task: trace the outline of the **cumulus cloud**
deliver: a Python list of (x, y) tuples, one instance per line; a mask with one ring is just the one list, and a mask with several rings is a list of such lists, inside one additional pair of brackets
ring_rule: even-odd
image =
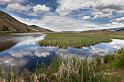
[[(27, 15), (34, 16), (34, 18), (37, 16), (44, 19), (28, 19), (18, 18), (20, 20), (24, 23), (29, 24), (34, 24), (42, 27), (49, 28), (56, 31), (76, 31), (83, 30), (94, 29), (94, 27), (96, 28), (102, 25), (97, 25), (90, 23), (90, 24), (85, 22), (92, 21), (93, 21), (96, 23), (99, 21), (94, 19), (101, 18), (100, 22), (105, 23), (113, 21), (111, 22), (113, 23), (109, 23), (101, 26), (109, 27), (115, 26), (117, 25), (122, 26), (123, 24), (119, 23), (123, 21), (123, 18), (114, 19), (112, 18), (116, 18), (117, 15), (113, 16), (113, 11), (117, 13), (115, 14), (121, 15), (119, 14), (123, 15), (124, 13), (124, 0), (57, 0), (58, 5), (55, 9), (55, 12), (51, 10), (53, 9), (52, 7), (45, 4), (43, 4), (39, 3), (34, 5), (35, 4), (24, 4), (26, 0), (0, 0), (0, 4), (1, 3), (7, 4), (7, 10), (12, 11), (19, 12)], [(107, 22), (103, 22), (107, 20)], [(51, 14), (52, 12), (52, 16)], [(104, 27), (100, 27), (102, 28)]]
[(112, 23), (102, 24), (103, 27), (110, 28), (119, 28), (124, 26), (124, 23), (114, 21), (110, 22)]
[(0, 5), (5, 5), (6, 8), (5, 9), (6, 11), (17, 12), (21, 13), (26, 14), (28, 15), (29, 11), (32, 7), (31, 5), (27, 4), (27, 0), (0, 0)]
[(17, 17), (20, 21), (21, 20), (21, 22), (28, 23), (26, 24), (32, 25), (32, 24), (42, 27), (53, 30), (54, 31), (80, 31), (87, 30), (96, 29), (100, 28), (100, 26), (87, 22), (84, 21), (71, 18), (62, 16), (45, 16), (44, 18), (40, 19), (34, 19), (30, 20), (22, 19), (19, 18)]
[(50, 8), (48, 7), (45, 6), (47, 5), (37, 5), (33, 7), (34, 12), (37, 14), (41, 14), (45, 12), (49, 12), (50, 10)]
[(16, 17), (14, 17), (24, 23), (28, 24), (29, 25), (35, 25), (46, 28), (46, 29), (50, 29), (54, 31), (81, 31), (90, 30), (105, 29), (111, 28), (120, 27), (124, 26), (124, 24), (122, 23), (115, 22), (113, 21), (112, 23), (102, 24), (96, 24), (88, 22), (81, 20), (79, 20), (75, 19), (62, 16), (46, 16), (42, 19), (30, 19), (32, 20)]
[(91, 18), (90, 16), (83, 16), (82, 19), (87, 20)]
[(114, 22), (124, 22), (124, 17), (119, 18), (113, 19)]
[(13, 2), (17, 0), (0, 0), (0, 4), (4, 5), (5, 4), (13, 3)]
[[(72, 10), (76, 10), (82, 8), (86, 7), (84, 6), (90, 7), (90, 5), (88, 5), (93, 3), (93, 1), (87, 0), (88, 1), (82, 0), (58, 0), (59, 5), (57, 9), (56, 8), (56, 12), (60, 14), (60, 15), (65, 15), (69, 14)], [(63, 13), (64, 11), (64, 14)]]
[[(59, 5), (57, 9), (56, 10), (57, 13), (63, 16), (64, 14), (64, 16), (69, 14), (74, 10), (82, 9), (87, 8), (92, 8), (95, 12), (98, 11), (100, 12), (94, 13), (92, 14), (96, 16), (94, 16), (95, 18), (99, 17), (103, 17), (110, 16), (112, 13), (112, 11), (123, 11), (124, 9), (124, 0), (58, 0)], [(101, 14), (98, 14), (99, 13)]]
[(41, 14), (46, 13), (50, 11), (50, 8), (45, 5), (41, 5), (37, 4), (36, 5), (32, 4), (26, 4), (29, 2), (26, 0), (0, 0), (0, 5), (4, 5), (7, 7), (5, 9), (8, 11), (14, 12), (18, 12), (24, 14), (32, 16), (35, 16)]
[(109, 8), (110, 9), (121, 10), (124, 6), (124, 1), (122, 0), (97, 0), (96, 3), (95, 7), (98, 9), (104, 9)]
[(53, 29), (55, 31), (78, 31), (87, 29), (86, 27), (85, 29), (83, 22), (81, 22), (81, 21), (66, 17), (58, 16), (47, 16), (43, 18), (40, 22), (40, 23), (45, 24), (43, 25)]
[(104, 11), (97, 11), (92, 14), (94, 17), (94, 19), (99, 18), (107, 17), (111, 17), (112, 16), (112, 12), (108, 11), (106, 14)]
[(8, 4), (6, 8), (8, 12), (9, 11), (13, 11), (26, 13), (25, 12), (31, 9), (31, 6), (26, 5), (28, 6), (26, 6), (19, 3), (11, 3), (13, 4)]
[(7, 4), (18, 3), (16, 2), (21, 3), (25, 3), (27, 1), (25, 0), (0, 0), (0, 4), (3, 5)]

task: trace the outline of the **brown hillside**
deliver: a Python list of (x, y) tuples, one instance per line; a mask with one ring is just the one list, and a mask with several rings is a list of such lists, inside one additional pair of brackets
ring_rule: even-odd
[(8, 14), (4, 12), (0, 11), (0, 31), (14, 32), (33, 32), (34, 30), (27, 25), (25, 24), (20, 22), (13, 17)]

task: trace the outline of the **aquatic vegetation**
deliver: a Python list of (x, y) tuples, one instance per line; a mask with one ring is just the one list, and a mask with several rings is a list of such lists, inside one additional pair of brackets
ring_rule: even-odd
[(37, 81), (50, 82), (110, 82), (107, 79), (105, 74), (104, 73), (104, 69), (106, 68), (102, 67), (105, 65), (99, 64), (98, 64), (92, 61), (92, 62), (87, 59), (80, 59), (73, 57), (65, 60), (60, 59), (56, 59), (47, 67), (48, 66), (43, 66), (37, 69), (36, 70), (34, 74), (37, 78)]
[(39, 45), (46, 46), (56, 46), (62, 48), (66, 48), (71, 47), (80, 48), (86, 46), (88, 46), (103, 42), (112, 42), (110, 41), (114, 38), (115, 39), (124, 39), (124, 34), (99, 34), (95, 33), (97, 34), (93, 33), (48, 33), (45, 39), (39, 42), (41, 44)]

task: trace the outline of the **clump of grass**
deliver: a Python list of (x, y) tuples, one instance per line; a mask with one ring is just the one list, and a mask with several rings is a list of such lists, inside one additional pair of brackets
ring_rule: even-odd
[(115, 59), (115, 55), (114, 54), (112, 55), (105, 55), (103, 59), (103, 61), (105, 64), (109, 64), (113, 62)]
[(108, 79), (111, 79), (111, 82), (123, 82), (124, 80), (124, 49), (122, 49), (120, 50), (114, 54), (112, 55), (108, 55), (104, 56), (104, 61), (106, 69), (106, 73), (108, 73)]
[(124, 49), (119, 50), (115, 55), (117, 56), (115, 56), (114, 65), (116, 68), (124, 69)]
[(105, 64), (108, 64), (115, 68), (124, 69), (124, 49), (120, 49), (119, 51), (112, 55), (105, 55), (103, 59)]

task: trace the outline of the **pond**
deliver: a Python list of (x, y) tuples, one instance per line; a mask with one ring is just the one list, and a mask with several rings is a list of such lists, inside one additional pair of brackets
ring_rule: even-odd
[[(46, 35), (45, 34), (37, 33), (17, 33), (19, 34), (14, 33), (16, 34), (11, 34), (2, 36), (2, 35), (0, 36), (1, 42), (0, 40), (0, 45), (4, 46), (12, 44), (12, 45), (8, 47), (8, 46), (3, 50), (1, 50), (0, 55), (0, 64), (4, 66), (10, 66), (21, 67), (25, 67), (30, 69), (36, 66), (37, 63), (46, 63), (46, 64), (52, 61), (52, 60), (56, 55), (62, 57), (78, 56), (79, 57), (93, 57), (97, 55), (102, 56), (106, 55), (107, 54), (112, 54), (119, 50), (119, 49), (124, 48), (124, 40), (114, 39), (112, 39), (112, 42), (108, 43), (101, 43), (94, 45), (89, 46), (91, 47), (83, 47), (79, 49), (77, 48), (73, 48), (61, 49), (57, 47), (47, 46), (49, 47), (40, 46), (38, 43), (39, 40), (43, 40)], [(12, 42), (9, 42), (10, 41)], [(8, 43), (10, 44), (7, 44)]]

